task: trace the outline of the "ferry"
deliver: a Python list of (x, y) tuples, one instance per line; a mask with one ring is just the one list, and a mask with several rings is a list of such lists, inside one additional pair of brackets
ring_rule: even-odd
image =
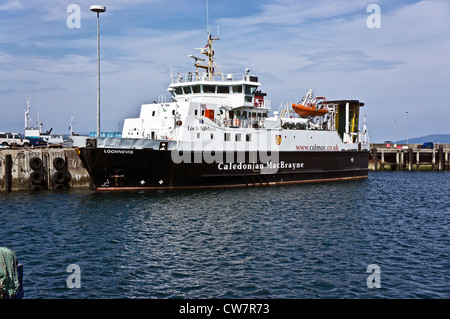
[(366, 179), (368, 175), (369, 141), (364, 116), (364, 127), (359, 129), (360, 108), (365, 104), (357, 100), (328, 100), (323, 97), (316, 97), (311, 89), (300, 102), (282, 105), (271, 115), (271, 102), (260, 88), (259, 78), (247, 69), (241, 74), (223, 74), (215, 63), (213, 46), (219, 38), (208, 33), (207, 45), (198, 49), (201, 57), (189, 55), (194, 61), (193, 71), (186, 74), (171, 74), (168, 90), (171, 96), (170, 102), (163, 94), (156, 102), (141, 105), (139, 117), (125, 119), (121, 137), (92, 137), (72, 136), (72, 142), (88, 173), (95, 188), (101, 191), (129, 190), (190, 189), (199, 188), (246, 187), (301, 183)]

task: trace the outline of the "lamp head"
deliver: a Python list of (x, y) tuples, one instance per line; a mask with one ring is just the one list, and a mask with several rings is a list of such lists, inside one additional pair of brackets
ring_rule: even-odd
[(101, 5), (92, 5), (91, 4), (90, 9), (92, 12), (96, 12), (99, 13), (104, 12), (106, 11), (106, 7)]

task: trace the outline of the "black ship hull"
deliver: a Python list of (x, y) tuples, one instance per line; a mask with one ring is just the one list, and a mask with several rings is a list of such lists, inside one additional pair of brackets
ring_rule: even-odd
[(137, 149), (129, 150), (85, 147), (78, 149), (79, 155), (91, 178), (92, 183), (97, 190), (137, 190), (211, 188), (226, 187), (246, 187), (301, 183), (333, 181), (367, 179), (369, 151), (333, 151), (281, 152), (277, 153), (276, 160), (265, 161), (255, 157), (253, 152), (234, 152), (223, 154), (223, 161), (209, 161), (202, 158), (202, 152), (193, 152), (181, 162), (174, 161), (172, 151), (167, 150)]

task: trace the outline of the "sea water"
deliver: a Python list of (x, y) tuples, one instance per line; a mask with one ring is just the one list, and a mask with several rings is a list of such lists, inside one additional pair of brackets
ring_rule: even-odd
[(0, 195), (0, 245), (14, 250), (20, 263), (24, 264), (24, 280), (25, 298), (293, 298), (450, 298), (450, 243), (449, 232), (450, 210), (450, 172), (370, 172), (367, 180), (360, 181), (249, 188), (179, 191), (120, 192), (108, 193), (85, 190), (44, 191), (39, 193), (20, 192)]

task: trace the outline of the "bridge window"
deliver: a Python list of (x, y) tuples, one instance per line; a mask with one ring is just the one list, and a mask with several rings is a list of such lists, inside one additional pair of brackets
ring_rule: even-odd
[(194, 94), (199, 93), (200, 93), (201, 89), (200, 91), (200, 85), (193, 85), (192, 87), (192, 91)]
[(180, 87), (174, 87), (174, 91), (176, 95), (180, 95), (183, 94), (182, 88)]
[(233, 85), (232, 89), (233, 93), (242, 93), (242, 85)]
[(206, 93), (215, 93), (215, 89), (216, 87), (212, 85), (203, 85), (203, 92)]
[(254, 95), (254, 94), (256, 91), (257, 87), (255, 86), (245, 85), (245, 94)]
[(217, 91), (217, 93), (229, 93), (229, 86), (218, 86)]
[(184, 94), (191, 94), (191, 88), (189, 86), (185, 86), (184, 88), (183, 86)]

